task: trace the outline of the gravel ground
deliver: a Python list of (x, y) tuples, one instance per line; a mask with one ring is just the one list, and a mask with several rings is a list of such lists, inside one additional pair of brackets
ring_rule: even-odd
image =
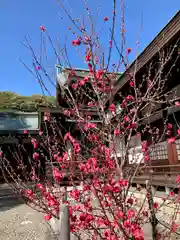
[(43, 215), (32, 209), (18, 200), (17, 198), (13, 196), (11, 191), (4, 185), (5, 186), (0, 186), (0, 240), (51, 240), (53, 239), (51, 235), (52, 234), (50, 228), (47, 223), (43, 221)]
[[(43, 214), (39, 213), (31, 208), (24, 204), (13, 195), (11, 190), (5, 185), (0, 185), (0, 240), (54, 240), (56, 239), (53, 234), (49, 226), (43, 219)], [(171, 212), (169, 208), (164, 210), (158, 215), (158, 219), (162, 221), (163, 223), (168, 224), (168, 222), (171, 218)], [(144, 227), (145, 235), (145, 240), (152, 240), (150, 234), (150, 227), (149, 223)], [(171, 236), (171, 240), (180, 239), (176, 234), (175, 236)], [(97, 203), (94, 202), (95, 206)], [(178, 218), (178, 223), (180, 220)], [(83, 238), (86, 239), (86, 237)]]

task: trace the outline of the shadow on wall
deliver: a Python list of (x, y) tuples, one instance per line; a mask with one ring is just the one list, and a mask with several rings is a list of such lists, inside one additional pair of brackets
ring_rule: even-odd
[(17, 206), (24, 203), (23, 202), (23, 201), (18, 198), (14, 193), (8, 186), (7, 184), (4, 184), (0, 186), (0, 212), (5, 211), (6, 211)]

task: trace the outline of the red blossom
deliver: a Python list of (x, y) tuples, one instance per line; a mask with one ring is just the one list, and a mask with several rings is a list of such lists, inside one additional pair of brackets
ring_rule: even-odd
[(88, 164), (89, 164), (93, 167), (97, 167), (97, 159), (94, 157), (88, 159)]
[(90, 129), (96, 128), (97, 127), (95, 123), (91, 123), (89, 122), (84, 125), (84, 130), (87, 131)]
[(34, 154), (33, 152), (33, 158), (34, 160), (38, 160), (40, 156), (39, 153), (35, 152)]
[(93, 72), (92, 65), (93, 64), (88, 63), (88, 68), (90, 72)]
[(167, 130), (166, 134), (169, 138), (171, 136), (172, 132), (171, 130)]
[(75, 189), (71, 191), (70, 194), (70, 195), (73, 199), (78, 200), (80, 196), (80, 191), (77, 189)]
[(54, 168), (53, 171), (53, 176), (56, 181), (56, 182), (60, 182), (63, 178), (64, 177), (62, 173), (60, 172), (58, 168)]
[(87, 75), (85, 78), (84, 76), (84, 82), (88, 82), (89, 78)]
[(100, 217), (98, 217), (97, 221), (97, 225), (103, 227), (101, 226), (105, 226), (104, 219)]
[(132, 205), (134, 202), (135, 201), (131, 198), (128, 198), (127, 200), (127, 204), (128, 203)]
[(33, 144), (34, 149), (37, 149), (38, 145), (37, 140), (33, 138), (31, 140), (32, 146)]
[(178, 177), (177, 175), (176, 182), (178, 184), (180, 184), (180, 174)]
[(68, 78), (69, 80), (71, 76), (72, 77), (76, 76), (76, 70), (75, 69), (71, 69), (68, 76)]
[(74, 143), (73, 145), (75, 153), (79, 153), (81, 149), (79, 143)]
[(153, 207), (156, 209), (158, 209), (159, 206), (157, 202), (154, 202)]
[(48, 206), (50, 207), (54, 207), (57, 206), (57, 202), (53, 199), (50, 199), (48, 202)]
[(124, 99), (121, 105), (122, 108), (127, 106), (128, 103), (126, 99)]
[(180, 135), (180, 129), (178, 129), (177, 132), (178, 135)]
[(112, 103), (109, 108), (110, 112), (114, 113), (115, 111), (115, 105)]
[(91, 59), (91, 55), (89, 54), (85, 56), (85, 61), (89, 62)]
[(67, 132), (64, 137), (64, 140), (69, 140), (71, 136), (70, 133), (71, 132)]
[(102, 79), (104, 72), (102, 69), (98, 70), (96, 73), (96, 77), (98, 80)]
[(77, 83), (74, 83), (70, 86), (74, 89), (77, 89), (78, 85)]
[(28, 134), (28, 130), (24, 130), (24, 134)]
[(43, 135), (43, 131), (41, 130), (39, 130), (39, 135), (42, 136)]
[(175, 195), (175, 194), (172, 190), (170, 193), (171, 198), (172, 197), (176, 196)]
[(39, 181), (39, 178), (38, 178), (34, 167), (33, 166), (30, 174), (30, 179), (34, 181), (37, 180), (35, 181)]
[(109, 40), (109, 47), (112, 48), (112, 42), (113, 41)]
[(52, 217), (52, 215), (50, 214), (48, 214), (44, 216), (44, 220), (47, 221), (49, 221)]
[(128, 54), (131, 53), (132, 49), (133, 48), (127, 48), (127, 52)]
[(64, 115), (70, 117), (71, 114), (69, 110), (64, 110)]
[(72, 45), (74, 46), (78, 46), (81, 45), (81, 41), (78, 37), (78, 39), (72, 41)]
[(126, 98), (126, 100), (133, 102), (135, 100), (133, 96), (132, 95), (128, 95)]
[(143, 216), (148, 217), (148, 211), (145, 210), (142, 212)]
[(99, 140), (99, 136), (94, 133), (88, 133), (88, 139), (91, 141), (97, 142), (98, 144)]
[(79, 83), (80, 86), (84, 86), (85, 85), (85, 81), (84, 80), (80, 80)]
[(87, 43), (90, 41), (90, 37), (86, 36), (84, 38), (84, 42)]
[(38, 65), (36, 67), (37, 72), (38, 71), (42, 68)]
[(127, 213), (127, 217), (129, 218), (133, 218), (135, 215), (135, 214), (134, 210), (130, 209), (129, 209)]
[(175, 104), (176, 106), (180, 106), (180, 102), (178, 101), (176, 101)]
[(172, 124), (168, 123), (167, 128), (168, 130), (172, 130), (173, 127)]
[(176, 137), (173, 137), (168, 139), (168, 144), (174, 143), (176, 139)]
[(108, 21), (108, 17), (106, 15), (104, 18), (104, 21)]
[(98, 64), (99, 62), (99, 57), (97, 55), (95, 58), (95, 63)]
[(68, 159), (68, 153), (67, 152), (63, 153), (63, 155), (62, 160), (65, 161)]
[(41, 31), (44, 32), (45, 32), (45, 27), (41, 25), (40, 28)]
[(120, 185), (124, 187), (127, 187), (129, 182), (128, 181), (127, 179), (121, 179), (123, 180), (119, 180)]
[(33, 198), (34, 197), (34, 193), (31, 189), (28, 189), (24, 190), (24, 195), (29, 198)]
[(93, 107), (97, 105), (93, 102), (88, 102), (88, 104), (86, 104), (90, 107)]
[(120, 135), (120, 131), (117, 127), (114, 131), (114, 135), (116, 136)]
[(52, 200), (54, 200), (54, 198), (52, 194), (48, 192), (43, 192), (44, 197), (49, 201)]
[(124, 217), (124, 212), (123, 212), (120, 210), (119, 209), (116, 213), (116, 214), (119, 219), (123, 219)]
[(36, 183), (36, 188), (42, 191), (43, 192), (47, 191), (46, 190), (44, 186), (40, 183), (38, 183), (37, 185)]
[(129, 122), (130, 120), (131, 119), (127, 116), (124, 116), (124, 120), (125, 122)]
[(129, 125), (128, 128), (131, 129), (135, 129), (137, 127), (137, 123), (133, 123)]
[(142, 229), (136, 228), (133, 232), (134, 239), (137, 240), (144, 240), (144, 233)]
[(141, 135), (140, 132), (137, 132), (136, 135), (138, 137), (142, 136)]
[(174, 233), (176, 232), (179, 226), (178, 224), (173, 221), (171, 227), (171, 232)]
[(146, 161), (149, 161), (150, 159), (150, 157), (147, 153), (144, 157), (145, 162)]
[(130, 220), (128, 218), (126, 221), (125, 220), (123, 224), (125, 228), (130, 228), (131, 224)]
[(135, 85), (134, 81), (130, 81), (129, 85), (132, 87), (136, 86)]
[(44, 118), (44, 121), (50, 121), (50, 113), (46, 112), (44, 114), (43, 120)]
[(0, 156), (2, 159), (3, 155), (3, 151), (0, 151)]
[(87, 214), (85, 213), (81, 213), (79, 217), (80, 221), (85, 221), (85, 220), (87, 216)]
[(148, 145), (147, 141), (143, 141), (141, 144), (142, 148), (142, 152), (146, 152), (148, 149)]

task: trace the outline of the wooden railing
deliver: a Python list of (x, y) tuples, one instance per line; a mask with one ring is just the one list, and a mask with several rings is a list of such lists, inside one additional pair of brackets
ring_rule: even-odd
[(144, 184), (146, 180), (151, 179), (153, 185), (159, 186), (176, 188), (177, 184), (176, 181), (177, 176), (180, 175), (180, 165), (178, 164), (176, 165), (165, 165), (147, 166), (143, 166), (139, 168), (136, 175), (133, 180), (133, 183)]

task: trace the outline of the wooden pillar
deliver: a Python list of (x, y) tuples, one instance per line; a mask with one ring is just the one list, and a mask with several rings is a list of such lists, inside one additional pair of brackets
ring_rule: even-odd
[[(170, 165), (173, 165), (178, 164), (178, 158), (177, 154), (176, 145), (175, 143), (170, 143), (172, 144), (168, 144), (168, 160)], [(176, 167), (170, 167), (170, 171), (172, 172), (176, 171)]]
[(173, 143), (172, 146), (173, 158), (174, 164), (178, 164), (178, 156), (176, 147), (176, 143)]
[[(174, 164), (180, 164), (180, 161), (178, 159), (178, 155), (177, 148), (180, 147), (176, 145), (180, 143), (176, 142), (174, 143), (173, 144), (173, 150), (174, 160)], [(179, 173), (178, 172), (180, 171), (180, 167), (175, 167), (174, 171), (175, 169), (175, 172)]]
[(167, 145), (168, 149), (168, 160), (170, 165), (173, 165), (174, 163), (173, 151), (172, 144), (169, 144)]

